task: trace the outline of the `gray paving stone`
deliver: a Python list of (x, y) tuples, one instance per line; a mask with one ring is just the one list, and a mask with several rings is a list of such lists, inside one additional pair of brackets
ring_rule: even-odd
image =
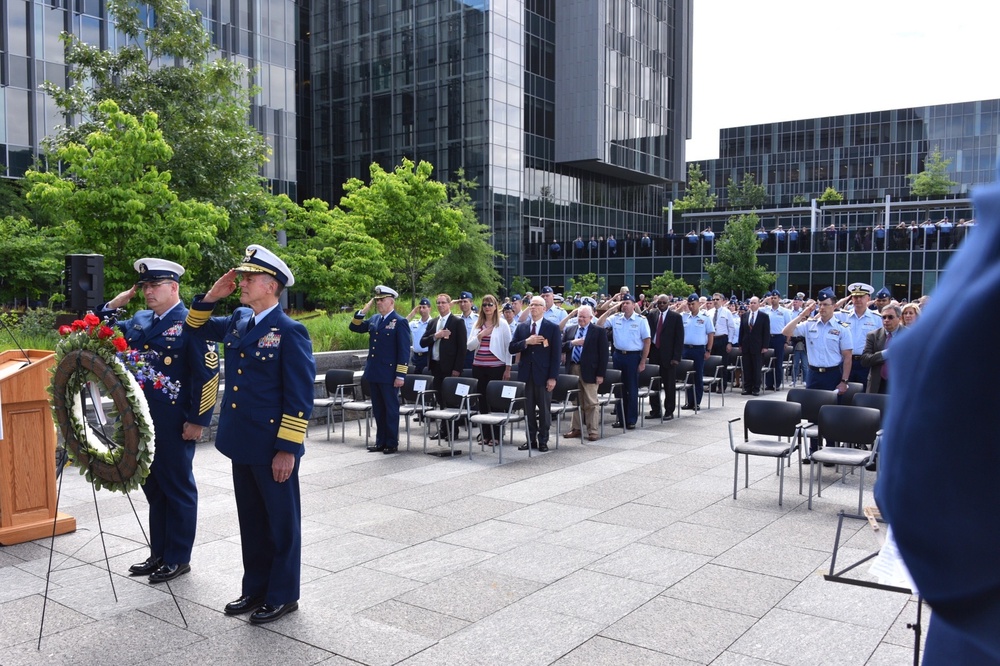
[(397, 663), (411, 655), (419, 652), (434, 644), (434, 640), (403, 629), (358, 615), (351, 615), (332, 618), (327, 614), (310, 614), (300, 612), (288, 616), (289, 622), (283, 629), (290, 637), (363, 664), (374, 666), (386, 666)]
[(526, 597), (523, 603), (605, 625), (613, 623), (657, 596), (664, 587), (588, 570), (579, 570)]
[(886, 643), (881, 643), (876, 649), (869, 660), (866, 662), (866, 666), (898, 666), (904, 664), (913, 663), (913, 654), (912, 647), (907, 648)]
[[(846, 623), (778, 609), (773, 609), (730, 646), (730, 651), (789, 666), (814, 666), (818, 664), (841, 664), (848, 666), (863, 664), (871, 657), (883, 632)], [(790, 637), (802, 637), (790, 641)]]
[(784, 545), (776, 548), (765, 536), (753, 535), (736, 545), (725, 553), (714, 559), (713, 563), (734, 568), (768, 574), (798, 581), (802, 581), (808, 576), (816, 573), (826, 559), (826, 554), (815, 550)]
[(555, 662), (553, 666), (690, 666), (697, 663), (623, 642), (597, 636), (584, 643), (568, 654)]
[(588, 569), (666, 587), (672, 585), (708, 562), (711, 558), (707, 556), (679, 551), (639, 543), (629, 545), (589, 566)]
[(431, 514), (414, 512), (408, 512), (395, 519), (368, 525), (362, 525), (354, 528), (356, 532), (404, 544), (418, 544), (464, 528), (468, 526), (469, 522)]
[(534, 592), (542, 587), (540, 583), (495, 572), (473, 569), (467, 569), (399, 596), (399, 601), (472, 622), (478, 621)]
[(205, 640), (175, 650), (165, 651), (143, 662), (149, 666), (174, 666), (178, 664), (220, 665), (270, 663), (279, 663), (283, 665), (309, 665), (321, 662), (332, 656), (330, 652), (287, 637), (276, 631), (267, 631), (244, 622), (227, 632), (215, 635)]
[(829, 581), (817, 575), (808, 577), (790, 593), (778, 603), (777, 607), (785, 610), (814, 615), (866, 627), (887, 631), (906, 605), (908, 599), (907, 595)]
[(796, 583), (787, 579), (710, 564), (706, 564), (667, 589), (663, 594), (670, 597), (749, 615), (760, 617), (764, 615), (795, 588)]
[(713, 556), (718, 556), (748, 536), (741, 532), (723, 529), (681, 521), (677, 521), (641, 539), (641, 543), (668, 548), (681, 551)]
[(436, 541), (428, 541), (417, 545), (399, 550), (366, 563), (366, 567), (387, 573), (423, 582), (431, 582), (493, 557), (493, 553)]
[(330, 606), (352, 613), (357, 612), (422, 586), (417, 581), (363, 567), (353, 567), (347, 570), (330, 574), (301, 585), (301, 598), (317, 606)]
[(406, 544), (357, 533), (349, 532), (334, 536), (323, 541), (318, 541), (302, 549), (302, 560), (327, 571), (336, 572), (361, 564), (393, 552), (406, 548)]
[(709, 663), (725, 650), (755, 622), (752, 617), (661, 596), (651, 601), (601, 632), (602, 636), (645, 648), (662, 652), (700, 663)]
[(627, 503), (596, 515), (590, 519), (596, 522), (603, 522), (641, 529), (650, 530), (658, 530), (674, 522), (682, 515), (681, 511), (643, 503), (641, 499), (634, 502)]
[[(917, 598), (911, 596), (884, 637), (883, 642), (912, 649), (914, 642), (914, 631), (906, 626), (917, 622), (918, 605)], [(923, 649), (926, 642), (927, 631), (932, 613), (929, 606), (924, 603), (921, 615), (921, 649)]]
[(496, 553), (500, 553), (541, 537), (550, 532), (539, 528), (496, 520), (489, 520), (482, 523), (442, 536), (439, 540), (461, 546)]
[(485, 560), (476, 565), (476, 568), (502, 573), (543, 583), (551, 583), (589, 564), (601, 556), (591, 551), (533, 541)]
[(0, 603), (0, 617), (5, 618), (0, 624), (0, 650), (21, 643), (37, 640), (40, 629), (44, 629), (43, 638), (93, 622), (89, 617), (52, 601), (44, 605), (44, 628), (42, 624), (42, 615), (44, 599), (42, 595), (32, 595)]
[(691, 514), (685, 519), (689, 522), (725, 529), (737, 530), (748, 534), (755, 533), (778, 518), (779, 516), (772, 512), (741, 508), (734, 503), (730, 494), (727, 498)]
[(395, 600), (390, 600), (360, 612), (357, 616), (388, 625), (437, 641), (467, 626), (469, 622), (446, 615)]
[(580, 488), (563, 493), (552, 498), (552, 501), (576, 506), (608, 510), (665, 487), (670, 482), (654, 477), (647, 476), (637, 473), (628, 473), (589, 484), (584, 488)]
[(500, 516), (502, 520), (519, 524), (526, 525), (552, 530), (560, 530), (600, 513), (598, 509), (579, 507), (548, 501), (543, 501), (514, 510)]
[(650, 534), (650, 530), (639, 529), (589, 520), (585, 520), (542, 538), (542, 542), (586, 550), (605, 555), (616, 551)]

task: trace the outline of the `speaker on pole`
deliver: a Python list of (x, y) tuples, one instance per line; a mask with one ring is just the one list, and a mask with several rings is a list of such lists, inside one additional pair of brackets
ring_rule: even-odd
[(68, 309), (79, 312), (96, 308), (104, 303), (104, 260), (103, 255), (93, 254), (74, 254), (65, 256), (66, 280), (66, 296)]

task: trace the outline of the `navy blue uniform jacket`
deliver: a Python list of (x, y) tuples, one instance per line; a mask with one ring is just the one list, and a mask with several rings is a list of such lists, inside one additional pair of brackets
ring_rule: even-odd
[(528, 345), (524, 342), (530, 335), (532, 322), (530, 318), (527, 322), (519, 324), (514, 333), (509, 349), (512, 354), (520, 353), (518, 368), (518, 380), (524, 382), (538, 385), (545, 384), (548, 379), (556, 379), (560, 372), (562, 351), (560, 327), (550, 321), (543, 318), (537, 332), (548, 340), (548, 345)]
[(411, 346), (411, 334), (408, 321), (394, 310), (384, 317), (377, 313), (369, 319), (362, 321), (362, 314), (359, 310), (349, 326), (350, 330), (357, 333), (370, 333), (369, 351), (363, 377), (371, 383), (393, 383), (395, 379), (404, 379), (407, 373)]
[(225, 351), (225, 388), (215, 446), (235, 463), (249, 465), (271, 465), (275, 453), (280, 450), (292, 453), (299, 457), (304, 453), (303, 443), (313, 404), (315, 368), (310, 337), (304, 326), (288, 317), (278, 305), (248, 333), (244, 332), (253, 310), (241, 306), (230, 316), (210, 317), (214, 304), (204, 304), (196, 297), (185, 323), (185, 330), (200, 338), (222, 341)]

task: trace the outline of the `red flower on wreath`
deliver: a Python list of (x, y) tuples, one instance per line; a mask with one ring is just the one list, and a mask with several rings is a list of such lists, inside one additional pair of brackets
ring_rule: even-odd
[(70, 325), (64, 325), (59, 327), (58, 331), (61, 336), (65, 336), (70, 334), (73, 330)]
[(124, 337), (115, 337), (112, 341), (117, 351), (122, 352), (126, 351), (128, 348), (128, 344)]
[(101, 319), (91, 312), (87, 314), (84, 318), (83, 323), (89, 328), (97, 326), (101, 324)]
[(97, 334), (99, 339), (106, 339), (114, 335), (114, 331), (109, 327), (103, 324), (98, 330)]
[(71, 327), (71, 331), (79, 331), (84, 329), (86, 325), (84, 321), (79, 319), (72, 322)]

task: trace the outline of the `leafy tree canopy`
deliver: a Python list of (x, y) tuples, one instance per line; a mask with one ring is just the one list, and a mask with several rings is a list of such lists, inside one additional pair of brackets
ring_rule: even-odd
[(694, 292), (695, 288), (684, 280), (676, 275), (670, 270), (666, 270), (664, 273), (653, 278), (650, 283), (649, 292), (652, 296), (658, 296), (662, 294), (672, 295), (678, 297), (685, 297)]
[(0, 264), (4, 267), (0, 274), (0, 301), (7, 302), (22, 299), (27, 302), (47, 300), (60, 278), (64, 265), (61, 251), (63, 244), (53, 228), (37, 225), (26, 217), (8, 216), (0, 219)]
[(578, 275), (570, 279), (566, 295), (568, 299), (571, 295), (575, 296), (577, 293), (589, 296), (592, 292), (602, 293), (606, 293), (606, 277), (602, 276), (598, 277), (595, 273), (584, 274)]
[(843, 195), (830, 185), (818, 198), (818, 201), (829, 203), (840, 203), (843, 199)]
[(511, 295), (515, 294), (519, 294), (523, 296), (526, 292), (538, 293), (536, 288), (532, 287), (528, 278), (521, 275), (517, 275), (512, 278), (510, 289)]
[(709, 276), (704, 286), (708, 290), (725, 294), (735, 294), (744, 297), (761, 293), (776, 281), (776, 274), (769, 272), (758, 263), (757, 253), (761, 243), (754, 232), (761, 222), (755, 212), (732, 217), (727, 222), (721, 238), (716, 241), (714, 262), (706, 261), (705, 269)]
[(952, 188), (958, 184), (951, 180), (947, 170), (953, 159), (945, 159), (937, 146), (926, 157), (924, 170), (917, 174), (911, 174), (907, 176), (911, 183), (911, 194), (915, 196), (942, 196), (950, 193)]
[(730, 176), (728, 180), (727, 193), (728, 205), (732, 208), (758, 208), (763, 206), (767, 198), (767, 191), (765, 185), (757, 184), (755, 174), (747, 171), (738, 185)]
[(703, 175), (700, 165), (696, 163), (690, 163), (688, 169), (688, 174), (684, 197), (673, 202), (674, 210), (682, 212), (699, 209), (710, 209), (716, 206), (717, 196), (711, 193), (711, 187)]

